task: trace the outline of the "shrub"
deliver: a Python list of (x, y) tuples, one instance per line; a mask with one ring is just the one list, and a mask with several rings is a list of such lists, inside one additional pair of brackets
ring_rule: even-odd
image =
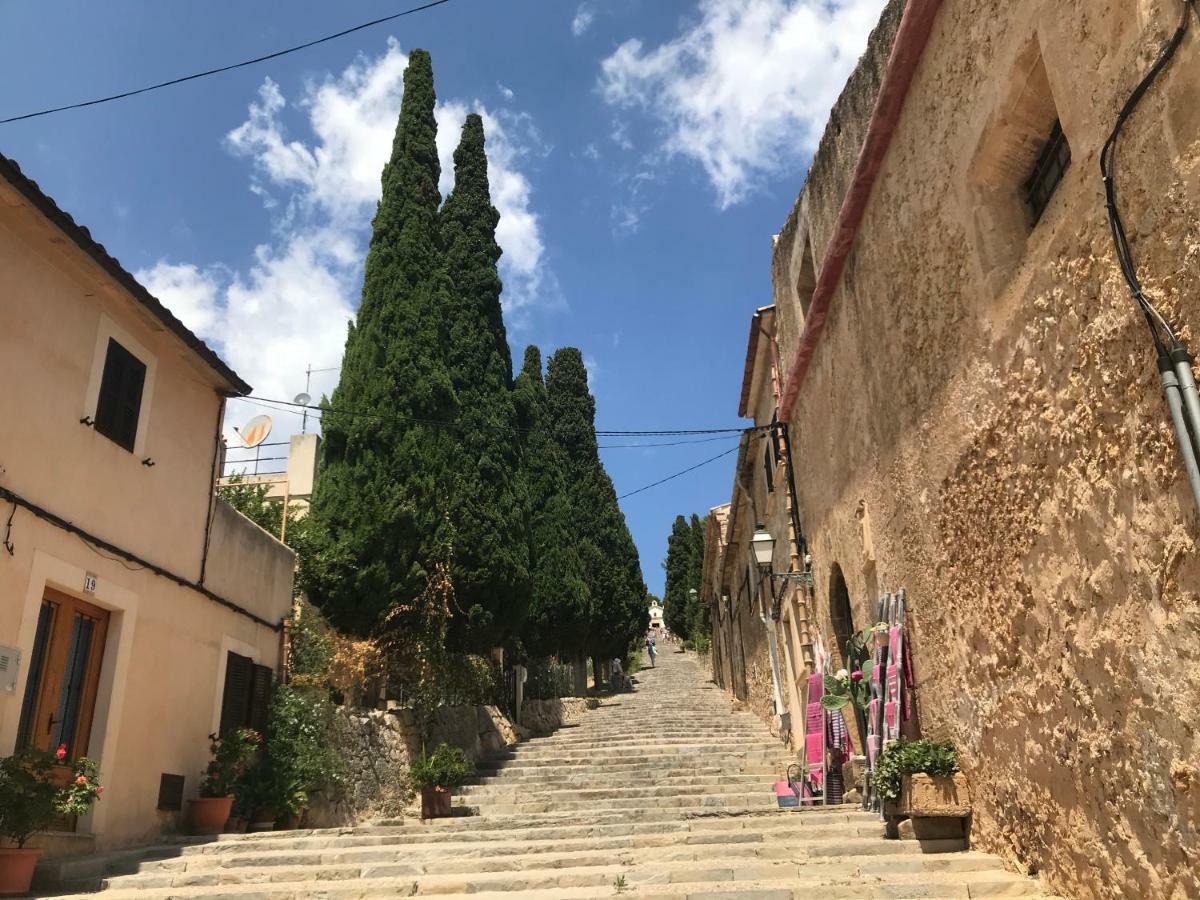
[(474, 764), (462, 749), (441, 743), (431, 756), (424, 756), (410, 766), (410, 781), (415, 788), (420, 789), (431, 787), (452, 790), (462, 786), (473, 774), (475, 769)]
[(0, 760), (0, 838), (8, 838), (20, 849), (35, 832), (48, 828), (61, 815), (84, 815), (102, 792), (95, 763), (85, 757), (78, 758), (72, 766), (72, 775), (65, 786), (55, 785), (53, 768), (56, 762), (63, 763), (68, 753), (63, 745), (54, 755), (41, 750), (27, 749)]
[(953, 775), (959, 770), (955, 748), (950, 742), (936, 742), (926, 739), (911, 741), (902, 738), (886, 746), (877, 763), (872, 776), (877, 793), (885, 800), (894, 801), (899, 798), (903, 776), (920, 773), (937, 777)]
[(210, 735), (210, 748), (211, 758), (200, 785), (200, 796), (206, 798), (216, 798), (234, 795), (238, 784), (245, 775), (256, 755), (262, 740), (258, 732), (248, 728), (240, 728), (223, 737)]

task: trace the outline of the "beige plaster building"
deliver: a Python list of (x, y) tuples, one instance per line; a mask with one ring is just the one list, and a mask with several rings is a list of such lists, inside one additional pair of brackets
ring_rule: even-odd
[[(791, 425), (798, 508), (814, 564), (813, 632), (825, 634), (869, 624), (880, 591), (906, 589), (915, 661), (917, 715), (923, 732), (955, 741), (974, 796), (973, 840), (1042, 875), (1057, 892), (1072, 897), (1200, 897), (1200, 680), (1194, 660), (1200, 628), (1199, 518), (1181, 468), (1146, 326), (1118, 273), (1097, 160), (1120, 109), (1185, 11), (1180, 2), (892, 0), (835, 108), (799, 197), (776, 240), (772, 264), (782, 382), (777, 416)], [(1147, 293), (1194, 343), (1200, 306), (1200, 28), (1191, 29), (1170, 66), (1128, 121), (1118, 153), (1119, 196)]]
[(0, 156), (0, 378), (7, 386), (0, 401), (0, 756), (27, 745), (52, 749), (64, 743), (72, 757), (85, 754), (98, 761), (107, 792), (72, 832), (41, 837), (57, 851), (81, 853), (139, 842), (175, 828), (207, 762), (209, 733), (259, 719), (279, 656), (281, 625), (291, 606), (294, 554), (214, 496), (224, 398), (247, 393), (250, 388), (11, 162)]

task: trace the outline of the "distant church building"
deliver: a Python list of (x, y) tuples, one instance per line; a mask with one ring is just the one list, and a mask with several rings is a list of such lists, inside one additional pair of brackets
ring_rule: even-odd
[(661, 630), (663, 626), (663, 611), (662, 602), (656, 598), (652, 598), (650, 604), (649, 612), (650, 622), (650, 628), (653, 630)]

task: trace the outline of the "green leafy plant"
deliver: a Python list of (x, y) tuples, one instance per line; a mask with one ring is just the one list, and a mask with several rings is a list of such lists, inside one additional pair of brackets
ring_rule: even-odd
[(200, 784), (200, 796), (206, 798), (217, 798), (235, 795), (239, 781), (244, 777), (255, 757), (262, 742), (262, 738), (257, 731), (247, 728), (240, 728), (223, 737), (210, 735), (210, 748), (211, 758)]
[(900, 739), (886, 746), (876, 764), (873, 774), (873, 780), (877, 793), (885, 800), (894, 801), (899, 798), (903, 776), (920, 773), (938, 777), (949, 776), (959, 771), (956, 751), (952, 743), (922, 739), (914, 741)]
[(310, 793), (327, 787), (340, 787), (344, 778), (344, 764), (338, 752), (334, 731), (334, 709), (324, 688), (278, 685), (272, 697), (268, 725), (261, 753), (234, 784), (238, 814), (246, 815), (265, 807), (278, 814), (298, 815), (308, 806)]
[(72, 765), (72, 774), (67, 784), (60, 787), (54, 780), (54, 765), (65, 763), (67, 751), (64, 745), (54, 755), (41, 750), (27, 749), (0, 760), (0, 838), (7, 838), (20, 849), (35, 832), (46, 829), (60, 816), (85, 814), (103, 792), (95, 762), (85, 757), (77, 758)]
[(442, 743), (437, 747), (432, 755), (424, 756), (410, 766), (410, 781), (417, 790), (432, 787), (448, 790), (453, 790), (463, 785), (473, 774), (475, 769), (474, 764), (462, 749)]
[(625, 874), (621, 874), (616, 877), (614, 881), (614, 891), (619, 894), (624, 892), (628, 888)]

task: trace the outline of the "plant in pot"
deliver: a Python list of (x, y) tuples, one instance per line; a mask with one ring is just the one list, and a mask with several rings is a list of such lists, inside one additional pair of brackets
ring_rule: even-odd
[(223, 737), (210, 735), (210, 748), (211, 758), (201, 782), (198, 799), (190, 801), (192, 832), (199, 835), (219, 834), (230, 817), (238, 784), (245, 776), (261, 744), (261, 736), (253, 729), (239, 728)]
[(343, 781), (344, 764), (334, 739), (334, 709), (324, 687), (288, 685), (277, 687), (272, 700), (261, 777), (265, 798), (276, 814), (277, 826), (285, 830), (300, 827), (308, 808), (310, 795), (318, 790), (339, 785)]
[(885, 746), (875, 766), (873, 777), (877, 792), (884, 802), (894, 809), (902, 796), (905, 779), (917, 774), (924, 774), (936, 779), (950, 779), (959, 771), (956, 751), (952, 743), (927, 740), (908, 740), (903, 738)]
[[(56, 783), (54, 765), (66, 762), (67, 748), (61, 745), (53, 755), (41, 750), (29, 749), (0, 760), (0, 896), (22, 895), (28, 892), (35, 866), (43, 850), (24, 846), (35, 832), (48, 828), (62, 815), (84, 815), (103, 792), (94, 762), (84, 757), (76, 759), (65, 787)], [(4, 847), (5, 840), (16, 846)]]
[(474, 773), (474, 764), (462, 749), (442, 743), (437, 747), (432, 755), (423, 755), (421, 759), (413, 763), (410, 768), (410, 779), (413, 786), (421, 791), (422, 819), (445, 817), (451, 815), (451, 802), (453, 791), (463, 785)]

